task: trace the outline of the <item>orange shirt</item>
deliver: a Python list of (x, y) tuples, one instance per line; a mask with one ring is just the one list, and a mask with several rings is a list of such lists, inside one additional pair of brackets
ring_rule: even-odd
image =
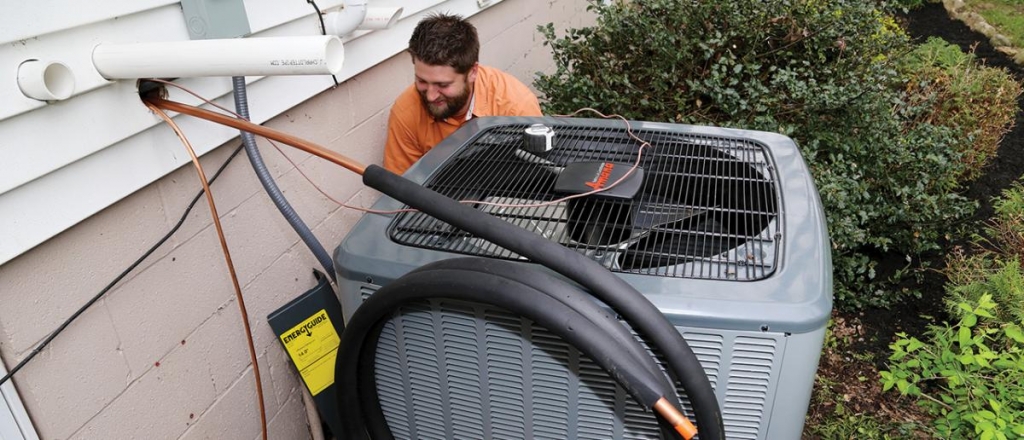
[[(466, 120), (465, 115), (453, 117), (442, 121), (436, 121), (424, 107), (414, 83), (408, 87), (396, 100), (390, 111), (387, 137), (384, 154), (384, 168), (397, 174), (402, 174), (415, 162), (443, 139), (457, 130)], [(472, 112), (473, 117), (498, 116), (542, 116), (537, 98), (524, 84), (514, 77), (498, 69), (479, 65), (475, 82)]]

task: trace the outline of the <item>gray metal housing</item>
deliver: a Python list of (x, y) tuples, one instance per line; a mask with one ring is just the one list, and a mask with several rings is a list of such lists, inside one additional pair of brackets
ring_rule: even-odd
[[(767, 147), (780, 194), (778, 256), (774, 273), (757, 281), (682, 279), (624, 273), (617, 274), (644, 294), (678, 328), (697, 353), (716, 390), (729, 439), (800, 439), (825, 330), (832, 307), (832, 266), (825, 219), (813, 181), (794, 141), (784, 136), (765, 132), (631, 121), (633, 128), (751, 140)], [(572, 348), (542, 343), (543, 329), (533, 329), (528, 322), (517, 326), (504, 321), (493, 338), (484, 329), (490, 319), (502, 322), (501, 312), (476, 305), (433, 303), (424, 309), (404, 311), (389, 323), (379, 347), (377, 366), (382, 406), (397, 437), (418, 438), (609, 438), (651, 438), (658, 434), (649, 414), (641, 414), (620, 390), (589, 403), (580, 398), (604, 387), (614, 387), (610, 379), (588, 373), (588, 361), (571, 361), (579, 357)], [(334, 251), (340, 298), (347, 319), (367, 295), (423, 264), (462, 255), (399, 245), (390, 240), (386, 232), (393, 215), (366, 214)], [(551, 126), (622, 127), (621, 121), (583, 119), (498, 117), (474, 119), (429, 152), (404, 175), (420, 185), (451, 156), (491, 126), (541, 122)], [(518, 408), (523, 414), (525, 431), (500, 431), (504, 425), (493, 419)], [(437, 390), (444, 385), (486, 397), (487, 402), (461, 401)], [(480, 365), (478, 376), (460, 382), (453, 359)], [(398, 210), (405, 206), (385, 195), (372, 207), (377, 210)], [(494, 402), (519, 402), (501, 411), (495, 411)], [(567, 425), (566, 431), (546, 432), (541, 427)], [(459, 431), (473, 425), (486, 431)], [(482, 329), (461, 334), (450, 329)], [(438, 375), (448, 381), (430, 385)], [(475, 353), (476, 360), (457, 353)], [(473, 417), (452, 417), (469, 412)]]

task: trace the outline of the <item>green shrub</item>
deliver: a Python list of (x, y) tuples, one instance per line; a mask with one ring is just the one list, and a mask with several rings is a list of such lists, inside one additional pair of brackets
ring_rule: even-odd
[(535, 85), (545, 96), (544, 108), (548, 114), (565, 114), (587, 106), (633, 119), (726, 126), (778, 132), (797, 140), (811, 168), (826, 211), (832, 243), (838, 305), (849, 308), (870, 304), (888, 305), (899, 297), (884, 288), (875, 272), (875, 256), (883, 252), (897, 252), (911, 256), (938, 247), (938, 240), (951, 223), (970, 214), (974, 205), (956, 193), (964, 168), (957, 130), (926, 120), (935, 103), (907, 92), (906, 79), (898, 68), (901, 57), (912, 49), (908, 39), (896, 23), (872, 2), (845, 0), (739, 1), (735, 2), (652, 0), (640, 2), (616, 2), (608, 6), (591, 5), (598, 13), (597, 25), (556, 36), (552, 24), (541, 28), (555, 59), (555, 73), (538, 75)]
[(991, 312), (995, 315), (996, 322), (1024, 322), (1024, 274), (1018, 261), (1014, 259), (1008, 261), (995, 263), (993, 269), (989, 271), (984, 278), (964, 285), (947, 286), (949, 308), (954, 312), (960, 310), (959, 304), (977, 302), (986, 295), (1000, 297), (998, 304)]
[(895, 387), (900, 393), (917, 398), (919, 404), (936, 417), (935, 428), (940, 439), (1004, 439), (1024, 437), (1024, 333), (1019, 322), (1001, 322), (994, 314), (998, 305), (990, 294), (984, 294), (975, 302), (962, 302), (955, 305), (960, 319), (955, 325), (935, 327), (928, 333), (928, 344), (903, 333), (891, 347), (893, 351), (890, 370), (881, 373), (883, 389), (888, 390)]
[(949, 126), (957, 131), (957, 137), (969, 140), (959, 143), (961, 159), (965, 166), (964, 175), (960, 180), (972, 180), (981, 174), (982, 169), (994, 156), (1001, 139), (1011, 127), (1018, 108), (1016, 102), (1022, 87), (1005, 70), (979, 66), (973, 54), (962, 52), (959, 47), (934, 36), (902, 58), (900, 65), (901, 71), (907, 78), (907, 94), (929, 109), (919, 114), (925, 121)]
[(1015, 257), (1019, 261), (1024, 261), (1024, 186), (1018, 183), (1003, 192), (1002, 196), (994, 203), (995, 218), (989, 222), (986, 232), (997, 253), (1002, 255)]
[(890, 370), (881, 373), (883, 389), (895, 388), (902, 394), (912, 396), (937, 419), (934, 425), (940, 439), (1003, 439), (1024, 437), (1024, 330), (1024, 270), (1020, 264), (1019, 233), (1024, 230), (1024, 187), (1018, 184), (1008, 190), (995, 202), (996, 214), (987, 227), (990, 239), (978, 238), (973, 255), (959, 249), (947, 259), (946, 273), (949, 279), (946, 302), (954, 323), (932, 327), (922, 340), (902, 333), (892, 346)]

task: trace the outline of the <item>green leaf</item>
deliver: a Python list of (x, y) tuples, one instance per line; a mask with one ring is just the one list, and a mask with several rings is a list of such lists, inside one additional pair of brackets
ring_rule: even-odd
[(972, 341), (972, 335), (969, 327), (961, 326), (958, 332), (958, 341), (961, 347), (966, 347), (971, 345)]
[[(996, 415), (992, 412), (987, 410), (981, 410), (976, 413), (979, 417), (980, 417), (985, 420), (994, 420), (996, 419)], [(995, 429), (994, 425), (991, 425), (992, 429)]]
[(958, 358), (961, 364), (966, 365), (970, 365), (974, 363), (974, 356), (970, 354), (964, 354)]
[(926, 345), (916, 338), (911, 338), (907, 347), (906, 346), (906, 351), (908, 352), (912, 352)]
[(1024, 333), (1018, 325), (1014, 324), (1009, 324), (1004, 329), (1007, 336), (1008, 337), (1019, 343), (1024, 343)]
[(999, 359), (992, 362), (994, 366), (1000, 369), (1008, 369), (1016, 367), (1017, 363), (1013, 361), (1005, 359)]
[(973, 313), (964, 316), (961, 322), (961, 326), (972, 327), (977, 324), (977, 315)]
[(991, 406), (993, 411), (995, 411), (995, 413), (999, 413), (999, 408), (1000, 410), (1003, 406), (994, 400), (990, 399), (988, 399), (988, 406)]

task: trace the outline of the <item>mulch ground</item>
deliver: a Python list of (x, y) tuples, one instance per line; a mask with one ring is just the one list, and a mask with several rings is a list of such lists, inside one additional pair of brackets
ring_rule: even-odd
[[(877, 371), (885, 368), (890, 344), (900, 331), (917, 336), (924, 334), (928, 325), (941, 323), (947, 317), (942, 301), (945, 278), (939, 270), (926, 270), (920, 279), (909, 281), (906, 287), (921, 291), (922, 299), (912, 298), (889, 309), (873, 309), (852, 313), (834, 313), (832, 330), (836, 343), (824, 350), (819, 365), (819, 373), (825, 386), (816, 389), (808, 417), (808, 427), (835, 414), (837, 402), (841, 403), (848, 414), (867, 414), (879, 420), (926, 423), (927, 418), (910, 402), (893, 392), (882, 393)], [(995, 50), (983, 35), (975, 33), (962, 23), (950, 19), (941, 4), (929, 4), (901, 17), (908, 32), (914, 39), (922, 42), (930, 36), (937, 36), (968, 51), (973, 51), (980, 61), (989, 66), (1005, 68), (1019, 81), (1024, 80), (1024, 70), (1005, 55)], [(1014, 127), (1001, 142), (995, 159), (986, 168), (983, 175), (965, 190), (965, 195), (979, 202), (979, 207), (972, 220), (977, 223), (993, 216), (992, 199), (1020, 178), (1024, 170), (1024, 112), (1018, 111)], [(907, 265), (903, 255), (887, 255), (882, 260), (878, 273), (892, 273)], [(944, 252), (921, 256), (933, 268), (944, 268)], [(963, 243), (948, 243), (948, 249)], [(813, 439), (813, 435), (806, 433), (804, 438)], [(1024, 106), (1024, 96), (1017, 103)]]

